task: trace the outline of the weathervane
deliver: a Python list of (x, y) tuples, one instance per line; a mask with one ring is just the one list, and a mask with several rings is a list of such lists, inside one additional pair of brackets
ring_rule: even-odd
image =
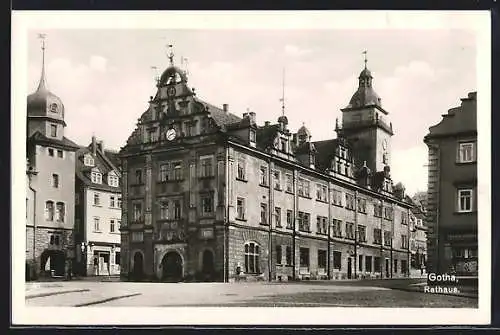
[(41, 87), (46, 87), (45, 70), (45, 42), (46, 34), (42, 33), (38, 33), (38, 38), (41, 39), (42, 60), (42, 69), (41, 76), (38, 88), (39, 89), (43, 88)]
[(168, 56), (170, 62), (170, 66), (173, 66), (174, 62), (173, 63), (174, 55), (173, 50), (173, 46), (172, 44), (168, 44), (168, 52), (167, 56)]
[(367, 67), (367, 50), (365, 50), (361, 53), (365, 55), (364, 56), (365, 70)]
[(282, 107), (281, 105), (282, 111), (282, 115), (284, 115), (285, 111), (285, 70), (283, 67), (282, 84), (282, 98), (281, 96), (280, 100), (282, 103)]

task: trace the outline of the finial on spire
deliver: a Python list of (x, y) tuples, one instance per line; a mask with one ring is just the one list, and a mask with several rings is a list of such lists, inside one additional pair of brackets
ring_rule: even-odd
[(282, 111), (282, 116), (284, 116), (285, 112), (285, 68), (283, 68), (282, 81), (282, 98), (281, 96), (280, 100), (282, 103), (282, 107), (281, 105)]
[(174, 64), (173, 58), (174, 60), (173, 46), (172, 44), (168, 44), (168, 52), (167, 56), (168, 56), (170, 62), (170, 66), (173, 66)]
[(43, 88), (46, 88), (45, 69), (45, 42), (46, 34), (42, 33), (40, 33), (39, 32), (38, 37), (41, 41), (42, 59), (42, 66), (40, 82), (39, 81), (38, 90), (39, 90)]
[(365, 70), (367, 67), (367, 50), (365, 50), (361, 53), (365, 55), (364, 56)]

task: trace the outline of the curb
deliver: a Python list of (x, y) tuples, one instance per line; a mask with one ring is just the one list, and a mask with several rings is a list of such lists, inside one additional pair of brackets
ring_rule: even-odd
[(26, 300), (29, 299), (44, 297), (69, 293), (86, 292), (90, 291), (90, 289), (72, 289), (74, 290), (69, 290), (53, 292), (39, 293), (40, 294), (26, 295), (25, 298)]

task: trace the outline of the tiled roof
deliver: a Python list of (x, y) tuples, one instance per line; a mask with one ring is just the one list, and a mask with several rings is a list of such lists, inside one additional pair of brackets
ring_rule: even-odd
[(257, 130), (256, 135), (257, 147), (264, 150), (272, 146), (273, 146), (273, 142), (275, 138), (277, 135), (279, 129), (279, 125), (278, 124), (268, 125), (270, 126), (259, 127)]
[[(96, 155), (94, 156), (90, 145), (89, 147), (81, 147), (76, 153), (76, 174), (77, 178), (81, 180), (84, 184), (93, 188), (107, 191), (116, 192), (120, 192), (122, 188), (118, 187), (113, 187), (106, 184), (107, 180), (107, 174), (111, 171), (116, 171), (120, 178), (120, 173), (117, 169), (116, 165), (111, 161), (115, 158), (109, 156), (110, 150), (105, 150), (105, 157), (100, 150), (96, 150)], [(87, 154), (91, 154), (94, 159), (95, 165), (103, 175), (102, 184), (97, 184), (93, 183), (88, 172), (93, 168), (84, 165), (84, 156)], [(112, 152), (116, 155), (116, 153)]]
[(239, 122), (241, 122), (241, 118), (231, 113), (225, 111), (211, 104), (198, 99), (196, 99), (196, 101), (202, 104), (210, 114), (211, 116), (217, 124), (219, 126), (225, 126)]
[(338, 139), (330, 139), (328, 140), (313, 142), (316, 149), (316, 153), (315, 164), (317, 169), (321, 170), (325, 170), (331, 167), (331, 161), (334, 157), (336, 148), (338, 143)]
[(37, 131), (28, 139), (28, 142), (33, 142), (60, 147), (71, 150), (75, 150), (79, 148), (77, 144), (65, 137), (64, 136), (62, 140), (55, 139), (53, 138), (49, 138), (42, 134), (41, 132)]

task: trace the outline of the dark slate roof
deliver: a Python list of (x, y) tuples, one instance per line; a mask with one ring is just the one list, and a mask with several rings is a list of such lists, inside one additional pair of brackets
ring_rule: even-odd
[(104, 153), (105, 155), (116, 168), (120, 168), (121, 166), (121, 161), (118, 152), (113, 150), (107, 150), (105, 149)]
[[(114, 164), (113, 164), (111, 159), (115, 159), (107, 156), (108, 150), (106, 150), (104, 155), (100, 150), (96, 150), (96, 157), (92, 153), (91, 145), (88, 147), (81, 147), (76, 153), (76, 174), (77, 178), (81, 180), (84, 184), (93, 188), (102, 190), (106, 191), (117, 192), (121, 192), (121, 187), (113, 187), (106, 184), (107, 180), (107, 174), (111, 171), (115, 170), (120, 179), (120, 172)], [(84, 165), (83, 157), (88, 153), (92, 154), (95, 162), (95, 166), (99, 169), (103, 176), (102, 181), (104, 182), (101, 184), (96, 184), (92, 182), (89, 173), (92, 168)]]
[(198, 102), (204, 106), (206, 111), (210, 113), (210, 115), (214, 120), (219, 127), (223, 126), (227, 126), (233, 124), (241, 122), (242, 120), (241, 118), (231, 113), (225, 111), (220, 108), (199, 99), (194, 100)]
[(334, 157), (336, 148), (338, 143), (338, 139), (330, 139), (321, 141), (313, 142), (316, 149), (316, 154), (315, 165), (318, 170), (325, 170), (331, 166), (331, 161)]
[(61, 140), (56, 139), (47, 137), (37, 130), (30, 138), (29, 136), (28, 142), (37, 143), (51, 146), (65, 148), (63, 149), (70, 150), (75, 150), (79, 148), (77, 144), (65, 137)]
[(258, 147), (262, 149), (266, 149), (273, 146), (273, 142), (279, 130), (279, 125), (277, 124), (257, 128), (256, 136), (257, 146)]

